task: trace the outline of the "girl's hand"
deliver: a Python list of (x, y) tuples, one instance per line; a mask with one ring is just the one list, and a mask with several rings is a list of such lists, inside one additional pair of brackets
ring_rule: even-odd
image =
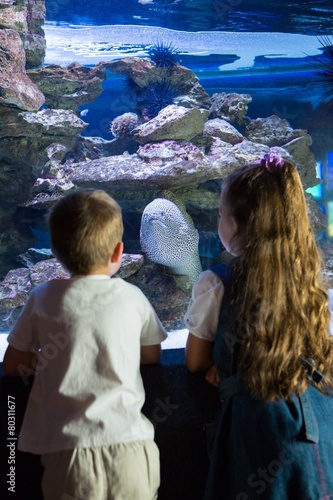
[(207, 371), (205, 378), (209, 383), (218, 388), (220, 384), (220, 379), (218, 374), (217, 369), (215, 364), (213, 364)]

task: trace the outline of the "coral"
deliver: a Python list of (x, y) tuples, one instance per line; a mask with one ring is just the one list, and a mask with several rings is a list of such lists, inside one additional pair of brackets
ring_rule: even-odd
[(157, 67), (167, 67), (172, 68), (176, 63), (176, 56), (178, 53), (177, 48), (171, 43), (173, 42), (167, 43), (162, 42), (164, 41), (159, 41), (154, 44), (151, 47), (148, 51), (151, 60), (155, 63)]
[(174, 98), (179, 95), (179, 88), (168, 83), (164, 82), (165, 83), (158, 83), (150, 85), (146, 88), (144, 95), (143, 104), (143, 109), (142, 114), (149, 119), (156, 117), (161, 110), (167, 106), (173, 103)]
[(318, 39), (323, 48), (322, 47), (323, 54), (320, 56), (313, 56), (310, 64), (316, 68), (316, 75), (318, 83), (324, 84), (325, 87), (327, 87), (327, 91), (317, 100), (321, 101), (325, 101), (329, 98), (329, 107), (333, 109), (333, 37), (331, 38), (328, 36), (324, 36)]
[(134, 113), (128, 112), (115, 118), (111, 123), (110, 129), (113, 135), (117, 138), (125, 138), (129, 136), (134, 128), (139, 124), (138, 116)]

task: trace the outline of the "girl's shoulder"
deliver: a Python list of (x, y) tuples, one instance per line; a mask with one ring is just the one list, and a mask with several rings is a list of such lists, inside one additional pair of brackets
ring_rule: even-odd
[(195, 288), (206, 289), (210, 289), (211, 287), (220, 286), (221, 282), (221, 280), (219, 276), (210, 268), (201, 272), (196, 281), (194, 285)]
[(236, 274), (234, 261), (233, 261), (229, 263), (224, 263), (218, 264), (210, 268), (209, 270), (219, 277), (225, 286), (226, 285), (233, 281), (235, 278)]

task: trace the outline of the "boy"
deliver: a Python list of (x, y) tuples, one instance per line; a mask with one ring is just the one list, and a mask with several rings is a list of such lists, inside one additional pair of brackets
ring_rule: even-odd
[(162, 342), (166, 337), (166, 333), (149, 302), (138, 288), (118, 278), (110, 279), (120, 268), (123, 249), (123, 226), (120, 206), (102, 190), (80, 190), (72, 193), (59, 200), (51, 210), (48, 219), (53, 254), (70, 274), (70, 279), (51, 280), (34, 288), (8, 339), (9, 345), (4, 357), (3, 368), (7, 375), (19, 375), (30, 370), (35, 376), (18, 442), (18, 449), (40, 455), (44, 469), (42, 488), (45, 500), (59, 500), (72, 497), (78, 500), (95, 500), (124, 499), (149, 500), (157, 498), (159, 483), (159, 452), (154, 440), (153, 424), (140, 412), (145, 398), (139, 363), (147, 364), (159, 362)]

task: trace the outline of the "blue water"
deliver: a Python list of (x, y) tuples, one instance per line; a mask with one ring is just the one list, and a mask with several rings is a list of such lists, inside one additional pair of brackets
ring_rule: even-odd
[(116, 24), (125, 25), (132, 24), (150, 26), (158, 26), (175, 30), (190, 31), (276, 32), (309, 34), (307, 35), (332, 34), (332, 2), (325, 0), (315, 0), (303, 2), (292, 2), (288, 0), (266, 0), (262, 2), (255, 0), (93, 0), (81, 0), (76, 2), (69, 0), (46, 0), (47, 21), (65, 22), (77, 25), (112, 25)]
[[(322, 47), (317, 37), (333, 34), (333, 1), (317, 0), (298, 2), (287, 0), (272, 1), (242, 0), (46, 0), (46, 19), (45, 30), (47, 45), (45, 64), (59, 64), (65, 66), (75, 61), (87, 66), (128, 56), (147, 57), (149, 46), (159, 40), (172, 41), (179, 51), (178, 62), (194, 71), (200, 79), (200, 83), (210, 95), (216, 92), (249, 93), (252, 97), (248, 113), (249, 118), (265, 117), (274, 114), (289, 121), (292, 127), (307, 129), (313, 140), (312, 150), (318, 162), (318, 173), (323, 179), (322, 189), (318, 189), (318, 203), (326, 214), (332, 213), (328, 223), (327, 237), (333, 239), (333, 206), (329, 204), (333, 198), (333, 109), (320, 99), (328, 87), (317, 82), (314, 69), (309, 63), (312, 57), (322, 55)], [(81, 107), (82, 118), (89, 124), (84, 134), (112, 139), (109, 122), (122, 113), (135, 110), (135, 103), (131, 101), (125, 88), (123, 77), (108, 72), (101, 97)], [(49, 238), (39, 221), (32, 223), (31, 229), (36, 238), (36, 248), (49, 247)], [(219, 248), (219, 242), (214, 241), (209, 248), (214, 252), (214, 244)], [(200, 241), (201, 247), (207, 248), (206, 241)], [(332, 236), (329, 235), (329, 225), (332, 225)], [(0, 361), (2, 357), (2, 346), (0, 342)], [(0, 335), (0, 341), (4, 341), (4, 335)]]
[[(87, 66), (128, 56), (147, 57), (150, 45), (160, 40), (171, 42), (178, 50), (178, 62), (194, 71), (209, 95), (218, 92), (251, 94), (252, 100), (247, 111), (250, 118), (265, 117), (274, 114), (289, 121), (291, 127), (306, 129), (313, 139), (312, 149), (318, 163), (318, 175), (323, 178), (322, 188), (317, 191), (318, 203), (324, 212), (333, 216), (333, 208), (327, 204), (333, 199), (332, 173), (333, 129), (333, 109), (322, 98), (329, 88), (318, 81), (312, 62), (314, 57), (323, 57), (323, 52), (320, 37), (332, 35), (333, 17), (333, 1), (315, 0), (305, 2), (242, 0), (100, 0), (75, 2), (71, 0), (46, 0), (47, 20), (45, 27), (47, 50), (45, 63), (67, 65), (75, 61)], [(129, 111), (135, 111), (135, 103), (131, 99), (122, 76), (108, 72), (101, 96), (93, 102), (81, 106), (82, 118), (89, 125), (82, 135), (91, 135), (111, 139), (110, 123), (116, 116)]]
[[(147, 57), (150, 45), (160, 40), (171, 42), (179, 50), (178, 62), (194, 71), (200, 79), (200, 83), (210, 95), (217, 92), (248, 93), (253, 97), (247, 112), (250, 118), (265, 117), (274, 114), (289, 121), (292, 127), (306, 129), (313, 139), (312, 149), (318, 163), (318, 175), (323, 177), (323, 188), (317, 192), (319, 204), (325, 213), (333, 212), (328, 203), (333, 197), (332, 175), (333, 127), (333, 109), (322, 98), (329, 88), (318, 81), (311, 60), (323, 54), (320, 37), (332, 35), (333, 19), (333, 0), (314, 0), (299, 2), (287, 0), (260, 2), (256, 0), (93, 0), (79, 0), (46, 0), (46, 20), (45, 31), (47, 43), (46, 64), (56, 64), (67, 65), (75, 61), (87, 66), (128, 56)], [(123, 78), (119, 75), (108, 72), (101, 96), (93, 102), (81, 106), (82, 119), (89, 124), (83, 134), (111, 139), (110, 122), (117, 116), (125, 112), (134, 111), (136, 103), (131, 100)]]
[[(156, 40), (170, 41), (177, 47), (179, 63), (193, 70), (199, 78), (201, 84), (210, 95), (216, 92), (228, 92), (249, 93), (253, 100), (249, 107), (249, 118), (265, 117), (274, 114), (289, 120), (293, 127), (300, 128), (314, 125), (313, 117), (321, 107), (316, 103), (325, 92), (325, 88), (317, 81), (311, 61), (322, 54), (322, 47), (316, 35), (307, 35), (295, 33), (222, 32), (218, 31), (204, 32), (177, 31), (162, 27), (130, 25), (76, 26), (65, 23), (59, 24), (48, 22), (45, 27), (47, 46), (45, 63), (67, 65), (74, 61), (91, 66), (101, 61), (110, 61), (128, 56), (147, 57), (149, 48)], [(135, 110), (135, 104), (130, 97), (123, 77), (109, 72), (108, 77), (103, 86), (104, 92), (96, 101), (82, 106), (83, 118), (89, 125), (83, 135), (97, 135), (107, 139), (112, 139), (109, 127), (112, 120), (122, 113)], [(327, 127), (331, 124), (328, 118)]]
[[(313, 57), (322, 57), (322, 46), (318, 36), (331, 35), (333, 23), (332, 2), (320, 0), (305, 2), (234, 0), (178, 0), (174, 1), (138, 0), (100, 0), (75, 2), (71, 0), (46, 0), (46, 22), (44, 28), (47, 45), (45, 64), (57, 64), (66, 66), (75, 61), (87, 66), (93, 66), (101, 61), (110, 61), (128, 56), (147, 57), (151, 44), (161, 40), (172, 43), (178, 49), (178, 62), (195, 72), (205, 90), (211, 95), (218, 92), (251, 94), (252, 100), (248, 108), (248, 118), (268, 117), (274, 114), (289, 121), (292, 127), (306, 129), (313, 139), (312, 150), (318, 162), (319, 174), (323, 179), (323, 187), (318, 193), (318, 203), (325, 213), (332, 214), (327, 222), (333, 237), (333, 198), (333, 127), (333, 109), (321, 100), (328, 87), (318, 82), (312, 65)], [(82, 118), (88, 125), (83, 135), (98, 136), (111, 140), (110, 124), (114, 118), (126, 112), (135, 111), (136, 104), (129, 95), (123, 76), (107, 72), (107, 78), (103, 85), (103, 93), (93, 102), (84, 104), (80, 109)], [(48, 245), (48, 238), (40, 221), (33, 220), (30, 227), (36, 239), (36, 248), (42, 248)]]

